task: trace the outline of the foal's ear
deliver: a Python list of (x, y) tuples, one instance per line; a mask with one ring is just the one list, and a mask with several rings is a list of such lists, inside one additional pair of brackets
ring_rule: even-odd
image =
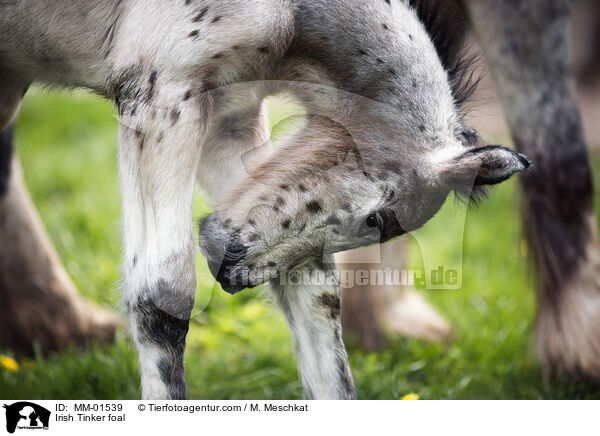
[(467, 149), (461, 154), (442, 163), (438, 173), (442, 184), (455, 188), (464, 188), (470, 186), (492, 185), (502, 182), (517, 172), (526, 170), (530, 165), (529, 159), (524, 155), (498, 145), (489, 145)]

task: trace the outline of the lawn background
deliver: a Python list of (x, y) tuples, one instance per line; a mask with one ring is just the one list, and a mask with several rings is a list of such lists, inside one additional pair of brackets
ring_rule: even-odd
[[(409, 266), (416, 269), (422, 265), (421, 253), (427, 253), (427, 261), (438, 265), (454, 264), (462, 259), (462, 289), (453, 291), (420, 291), (454, 326), (454, 340), (448, 345), (434, 345), (393, 337), (382, 352), (364, 352), (347, 340), (350, 361), (359, 399), (397, 399), (413, 391), (423, 399), (600, 398), (600, 391), (565, 383), (544, 383), (530, 346), (534, 307), (534, 285), (527, 273), (528, 251), (523, 241), (519, 222), (517, 184), (513, 181), (493, 189), (488, 200), (468, 212), (463, 224), (464, 207), (450, 198), (440, 213), (413, 237), (409, 236)], [(25, 99), (16, 126), (16, 143), (29, 189), (45, 225), (67, 269), (83, 295), (104, 307), (118, 309), (117, 290), (121, 254), (120, 211), (116, 158), (116, 118), (110, 104), (86, 92), (50, 92), (34, 89)], [(198, 287), (186, 353), (186, 376), (190, 399), (296, 399), (302, 396), (292, 352), (291, 341), (281, 315), (267, 302), (265, 293), (257, 288), (230, 297), (215, 284), (202, 257), (197, 255)], [(0, 399), (134, 399), (140, 396), (135, 350), (122, 330), (113, 346), (93, 346), (87, 351), (74, 350), (28, 361), (0, 348), (0, 354), (16, 357), (20, 369), (14, 373), (0, 368)], [(195, 218), (209, 212), (198, 193), (195, 203)], [(272, 124), (282, 117), (282, 107), (273, 107)], [(596, 178), (596, 193), (600, 192)]]

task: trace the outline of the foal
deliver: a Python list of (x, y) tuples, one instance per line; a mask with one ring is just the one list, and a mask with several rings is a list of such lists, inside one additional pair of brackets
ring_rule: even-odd
[[(89, 88), (113, 100), (119, 115), (119, 171), (122, 191), (124, 233), (123, 296), (139, 358), (143, 398), (186, 398), (183, 355), (195, 288), (194, 253), (192, 230), (192, 195), (196, 178), (214, 200), (216, 212), (201, 221), (200, 242), (214, 276), (231, 293), (270, 280), (293, 336), (307, 398), (355, 398), (354, 389), (341, 336), (339, 316), (339, 287), (328, 263), (333, 252), (387, 240), (420, 226), (438, 210), (448, 193), (497, 183), (530, 165), (524, 156), (499, 146), (476, 146), (477, 134), (463, 125), (456, 105), (462, 98), (459, 73), (450, 74), (421, 22), (408, 4), (399, 1), (247, 0), (243, 2), (184, 0), (36, 1), (0, 2), (0, 130), (11, 120), (26, 89), (32, 81)], [(268, 154), (263, 100), (266, 95), (285, 91), (295, 94), (310, 114), (306, 127), (275, 153)], [(281, 279), (298, 267), (324, 272), (328, 279), (318, 284)], [(256, 156), (257, 163), (248, 162), (248, 157)]]

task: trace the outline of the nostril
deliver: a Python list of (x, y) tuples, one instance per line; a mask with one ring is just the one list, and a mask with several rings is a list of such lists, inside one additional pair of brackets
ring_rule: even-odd
[(226, 247), (226, 253), (230, 255), (232, 255), (236, 257), (241, 257), (245, 254), (247, 250), (245, 246), (240, 242), (236, 239), (231, 239), (228, 243)]
[(237, 253), (243, 251), (244, 247), (238, 240), (233, 239), (228, 242), (226, 249), (229, 252), (233, 253)]

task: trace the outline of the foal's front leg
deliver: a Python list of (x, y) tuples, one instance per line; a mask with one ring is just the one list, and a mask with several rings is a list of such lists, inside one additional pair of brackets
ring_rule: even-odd
[(291, 332), (297, 358), (299, 372), (307, 399), (357, 399), (348, 363), (348, 357), (341, 337), (340, 304), (340, 287), (335, 272), (335, 266), (331, 263), (312, 262), (298, 271), (292, 271), (282, 278), (273, 280), (271, 284), (277, 300), (284, 313), (289, 328)]
[(138, 351), (142, 390), (142, 397), (146, 399), (182, 399), (186, 397), (183, 356), (190, 315), (194, 300), (196, 280), (194, 266), (194, 249), (192, 225), (192, 205), (195, 174), (207, 120), (199, 108), (207, 108), (201, 96), (195, 96), (186, 84), (163, 81), (160, 73), (150, 72), (147, 77), (141, 77), (135, 81), (142, 89), (145, 100), (120, 101), (119, 157), (125, 237), (124, 270), (124, 299), (129, 318), (132, 335)]

